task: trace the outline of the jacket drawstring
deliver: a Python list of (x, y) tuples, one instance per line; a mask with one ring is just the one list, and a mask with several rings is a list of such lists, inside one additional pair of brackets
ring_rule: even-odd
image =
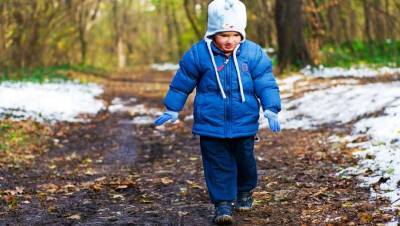
[(237, 71), (239, 86), (241, 97), (242, 102), (245, 102), (245, 98), (243, 88), (241, 77), (240, 69), (238, 63), (237, 57), (236, 55), (238, 48), (239, 50), (240, 44), (234, 49), (233, 56), (234, 62), (236, 71)]
[[(221, 83), (219, 74), (215, 60), (212, 50), (211, 45), (212, 41), (213, 40), (209, 39), (204, 40), (206, 41), (208, 49), (211, 59), (214, 69), (216, 76), (216, 77), (221, 94), (224, 100), (225, 98), (226, 100), (226, 95), (223, 89), (223, 87)], [(238, 48), (239, 50), (240, 45), (240, 43), (235, 49), (233, 53), (233, 57), (234, 61), (235, 69), (237, 73), (238, 77), (239, 86), (241, 97), (242, 102), (245, 102), (245, 98), (243, 88), (240, 71), (237, 58), (236, 55)]]
[(216, 63), (214, 57), (211, 47), (211, 42), (213, 41), (209, 39), (207, 40), (206, 41), (209, 53), (211, 58), (215, 73), (216, 73), (216, 77), (221, 94), (224, 100), (225, 98), (226, 100), (226, 96), (221, 83), (219, 73), (217, 69)]

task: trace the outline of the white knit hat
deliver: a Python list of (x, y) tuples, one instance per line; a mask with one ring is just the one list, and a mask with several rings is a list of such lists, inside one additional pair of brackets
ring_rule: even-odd
[(208, 29), (205, 35), (206, 40), (207, 39), (219, 32), (231, 31), (235, 31), (240, 33), (243, 38), (242, 43), (246, 38), (246, 34), (245, 29), (247, 24), (247, 20), (246, 7), (241, 1), (237, 0), (214, 0), (209, 4), (208, 9)]

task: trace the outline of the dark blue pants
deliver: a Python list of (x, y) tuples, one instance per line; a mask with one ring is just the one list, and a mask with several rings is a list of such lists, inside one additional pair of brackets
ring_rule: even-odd
[(221, 201), (235, 201), (238, 192), (248, 192), (255, 188), (257, 184), (257, 172), (256, 163), (253, 152), (254, 148), (254, 136), (248, 137), (228, 139), (211, 138), (202, 136), (200, 137), (200, 141), (205, 178), (211, 201), (215, 204)]

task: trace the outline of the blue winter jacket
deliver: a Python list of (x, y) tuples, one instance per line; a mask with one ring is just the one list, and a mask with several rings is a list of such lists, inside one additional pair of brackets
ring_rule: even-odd
[(225, 99), (222, 97), (208, 48), (206, 42), (203, 40), (192, 46), (185, 54), (180, 62), (180, 67), (173, 79), (164, 101), (166, 108), (173, 111), (181, 111), (186, 101), (189, 94), (196, 88), (196, 94), (194, 102), (194, 116), (193, 133), (199, 135), (220, 138), (233, 138), (256, 135), (258, 128), (258, 123), (260, 112), (260, 102), (263, 109), (272, 111), (278, 113), (281, 109), (281, 103), (278, 86), (272, 72), (272, 62), (263, 51), (260, 46), (251, 41), (247, 40), (242, 43), (236, 53), (237, 60), (241, 76), (243, 91), (245, 98), (244, 103), (241, 98), (237, 73), (232, 55), (228, 58), (224, 53), (213, 44), (211, 44), (211, 48), (214, 55), (215, 63), (218, 68), (221, 84), (226, 95)]

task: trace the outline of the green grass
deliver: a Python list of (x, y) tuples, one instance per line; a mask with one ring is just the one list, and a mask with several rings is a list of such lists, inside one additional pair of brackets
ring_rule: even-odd
[(13, 127), (9, 122), (6, 122), (0, 121), (0, 151), (6, 152), (10, 152), (13, 148), (13, 147), (22, 145), (24, 143), (28, 136), (24, 133), (22, 129), (18, 129), (14, 128)]
[(28, 120), (22, 121), (0, 120), (0, 168), (6, 165), (9, 166), (10, 164), (15, 166), (23, 162), (27, 163), (31, 161), (34, 157), (47, 150), (50, 141), (52, 136), (52, 131), (49, 126), (43, 125), (37, 122)]
[(6, 81), (20, 81), (40, 83), (46, 82), (59, 81), (66, 81), (71, 79), (66, 75), (70, 71), (82, 72), (82, 73), (99, 75), (101, 76), (105, 74), (105, 71), (91, 66), (75, 65), (61, 65), (59, 66), (40, 67), (32, 68), (17, 68), (19, 69), (8, 68), (0, 70), (0, 83)]
[(338, 66), (348, 68), (352, 66), (361, 66), (378, 67), (387, 66), (396, 67), (400, 66), (400, 41), (391, 40), (381, 41), (382, 42), (377, 41), (371, 42), (357, 41), (344, 43), (340, 45), (327, 44), (321, 49), (323, 57), (322, 64), (329, 67)]

